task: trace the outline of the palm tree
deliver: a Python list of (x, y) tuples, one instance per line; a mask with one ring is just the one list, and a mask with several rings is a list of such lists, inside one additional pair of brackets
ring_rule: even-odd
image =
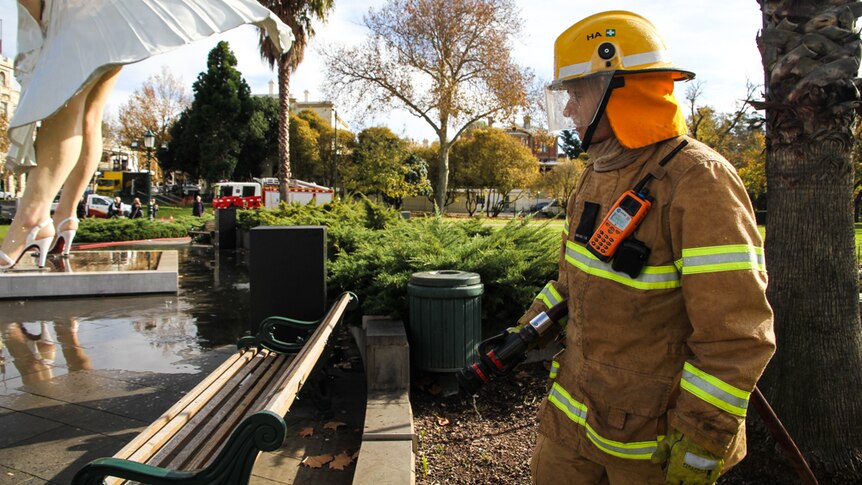
[(262, 57), (269, 62), (270, 67), (278, 67), (279, 101), (279, 167), (278, 172), (281, 200), (288, 201), (288, 182), (291, 177), (289, 150), (289, 92), (290, 76), (302, 62), (308, 42), (315, 34), (312, 24), (313, 18), (324, 22), (334, 6), (334, 0), (258, 0), (260, 4), (268, 8), (290, 27), (294, 36), (294, 41), (291, 47), (285, 54), (281, 55), (262, 30), (259, 43)]
[(768, 218), (766, 234), (766, 259), (769, 272), (768, 298), (774, 309), (778, 348), (760, 386), (814, 467), (821, 483), (858, 483), (862, 475), (862, 353), (862, 327), (860, 323), (858, 262), (855, 249), (852, 198), (854, 171), (851, 154), (855, 116), (860, 104), (860, 93), (853, 81), (860, 67), (860, 39), (854, 23), (862, 11), (862, 4), (854, 0), (807, 1), (797, 0), (760, 0), (764, 27), (758, 39), (766, 77), (765, 101), (755, 105), (766, 110), (766, 166), (768, 193)]

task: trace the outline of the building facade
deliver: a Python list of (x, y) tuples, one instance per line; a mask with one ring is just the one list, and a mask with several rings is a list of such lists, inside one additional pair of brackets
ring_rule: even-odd
[[(20, 92), (14, 79), (14, 67), (13, 60), (0, 54), (0, 116), (4, 116), (7, 122), (10, 120), (17, 106), (20, 95)], [(25, 178), (23, 175), (17, 176), (4, 170), (6, 154), (5, 149), (0, 155), (0, 184), (0, 192), (19, 196), (23, 190), (25, 182)], [(7, 137), (6, 133), (0, 133), (0, 136)]]
[(504, 130), (506, 133), (520, 141), (524, 146), (528, 147), (539, 162), (540, 171), (546, 171), (551, 169), (556, 166), (558, 157), (557, 148), (557, 137), (551, 134), (546, 130), (538, 128), (532, 125), (530, 116), (524, 116), (522, 125), (514, 123)]
[[(320, 116), (323, 120), (326, 120), (330, 128), (336, 127), (339, 130), (350, 130), (349, 126), (343, 119), (338, 116), (337, 111), (334, 105), (331, 101), (308, 101), (309, 91), (304, 91), (304, 98), (302, 102), (293, 97), (289, 97), (289, 112), (294, 113), (298, 113), (304, 110), (309, 110), (314, 112)], [(272, 98), (278, 98), (275, 81), (269, 81), (269, 92), (264, 95), (255, 95), (258, 96), (264, 96)]]

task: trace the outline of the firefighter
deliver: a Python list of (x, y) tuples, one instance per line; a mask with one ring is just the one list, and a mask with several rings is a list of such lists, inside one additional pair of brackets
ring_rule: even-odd
[[(749, 396), (774, 350), (772, 312), (764, 294), (767, 281), (762, 245), (746, 190), (731, 164), (719, 154), (688, 136), (684, 118), (673, 92), (675, 82), (691, 80), (695, 74), (675, 67), (655, 27), (643, 17), (626, 11), (609, 11), (588, 17), (569, 28), (555, 41), (554, 80), (547, 89), (550, 129), (576, 129), (590, 160), (568, 204), (557, 279), (548, 283), (519, 322), (520, 326), (565, 297), (568, 301), (568, 316), (559, 322), (565, 333), (565, 349), (553, 359), (550, 393), (541, 406), (539, 433), (531, 464), (534, 483), (710, 484), (745, 456), (745, 420)], [(650, 210), (609, 261), (585, 247), (616, 202), (648, 175)]]

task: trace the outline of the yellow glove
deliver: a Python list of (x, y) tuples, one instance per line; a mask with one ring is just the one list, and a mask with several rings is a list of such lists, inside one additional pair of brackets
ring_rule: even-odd
[(724, 464), (724, 460), (707, 451), (676, 430), (672, 430), (668, 435), (658, 443), (657, 449), (651, 458), (652, 463), (661, 464), (664, 468), (667, 483), (671, 485), (712, 485), (719, 477)]

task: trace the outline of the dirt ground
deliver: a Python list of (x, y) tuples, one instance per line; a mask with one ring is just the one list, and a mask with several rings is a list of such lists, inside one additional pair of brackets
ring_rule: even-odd
[[(418, 485), (471, 484), (530, 484), (530, 457), (536, 437), (538, 407), (546, 393), (547, 363), (533, 363), (520, 365), (508, 379), (496, 379), (482, 388), (474, 399), (456, 395), (447, 397), (432, 376), (415, 376), (411, 397), (415, 430), (418, 436), (418, 446), (415, 471)], [(790, 484), (799, 483), (787, 462), (774, 458), (774, 442), (759, 422), (759, 418), (749, 418), (749, 457), (719, 480), (720, 485)]]

